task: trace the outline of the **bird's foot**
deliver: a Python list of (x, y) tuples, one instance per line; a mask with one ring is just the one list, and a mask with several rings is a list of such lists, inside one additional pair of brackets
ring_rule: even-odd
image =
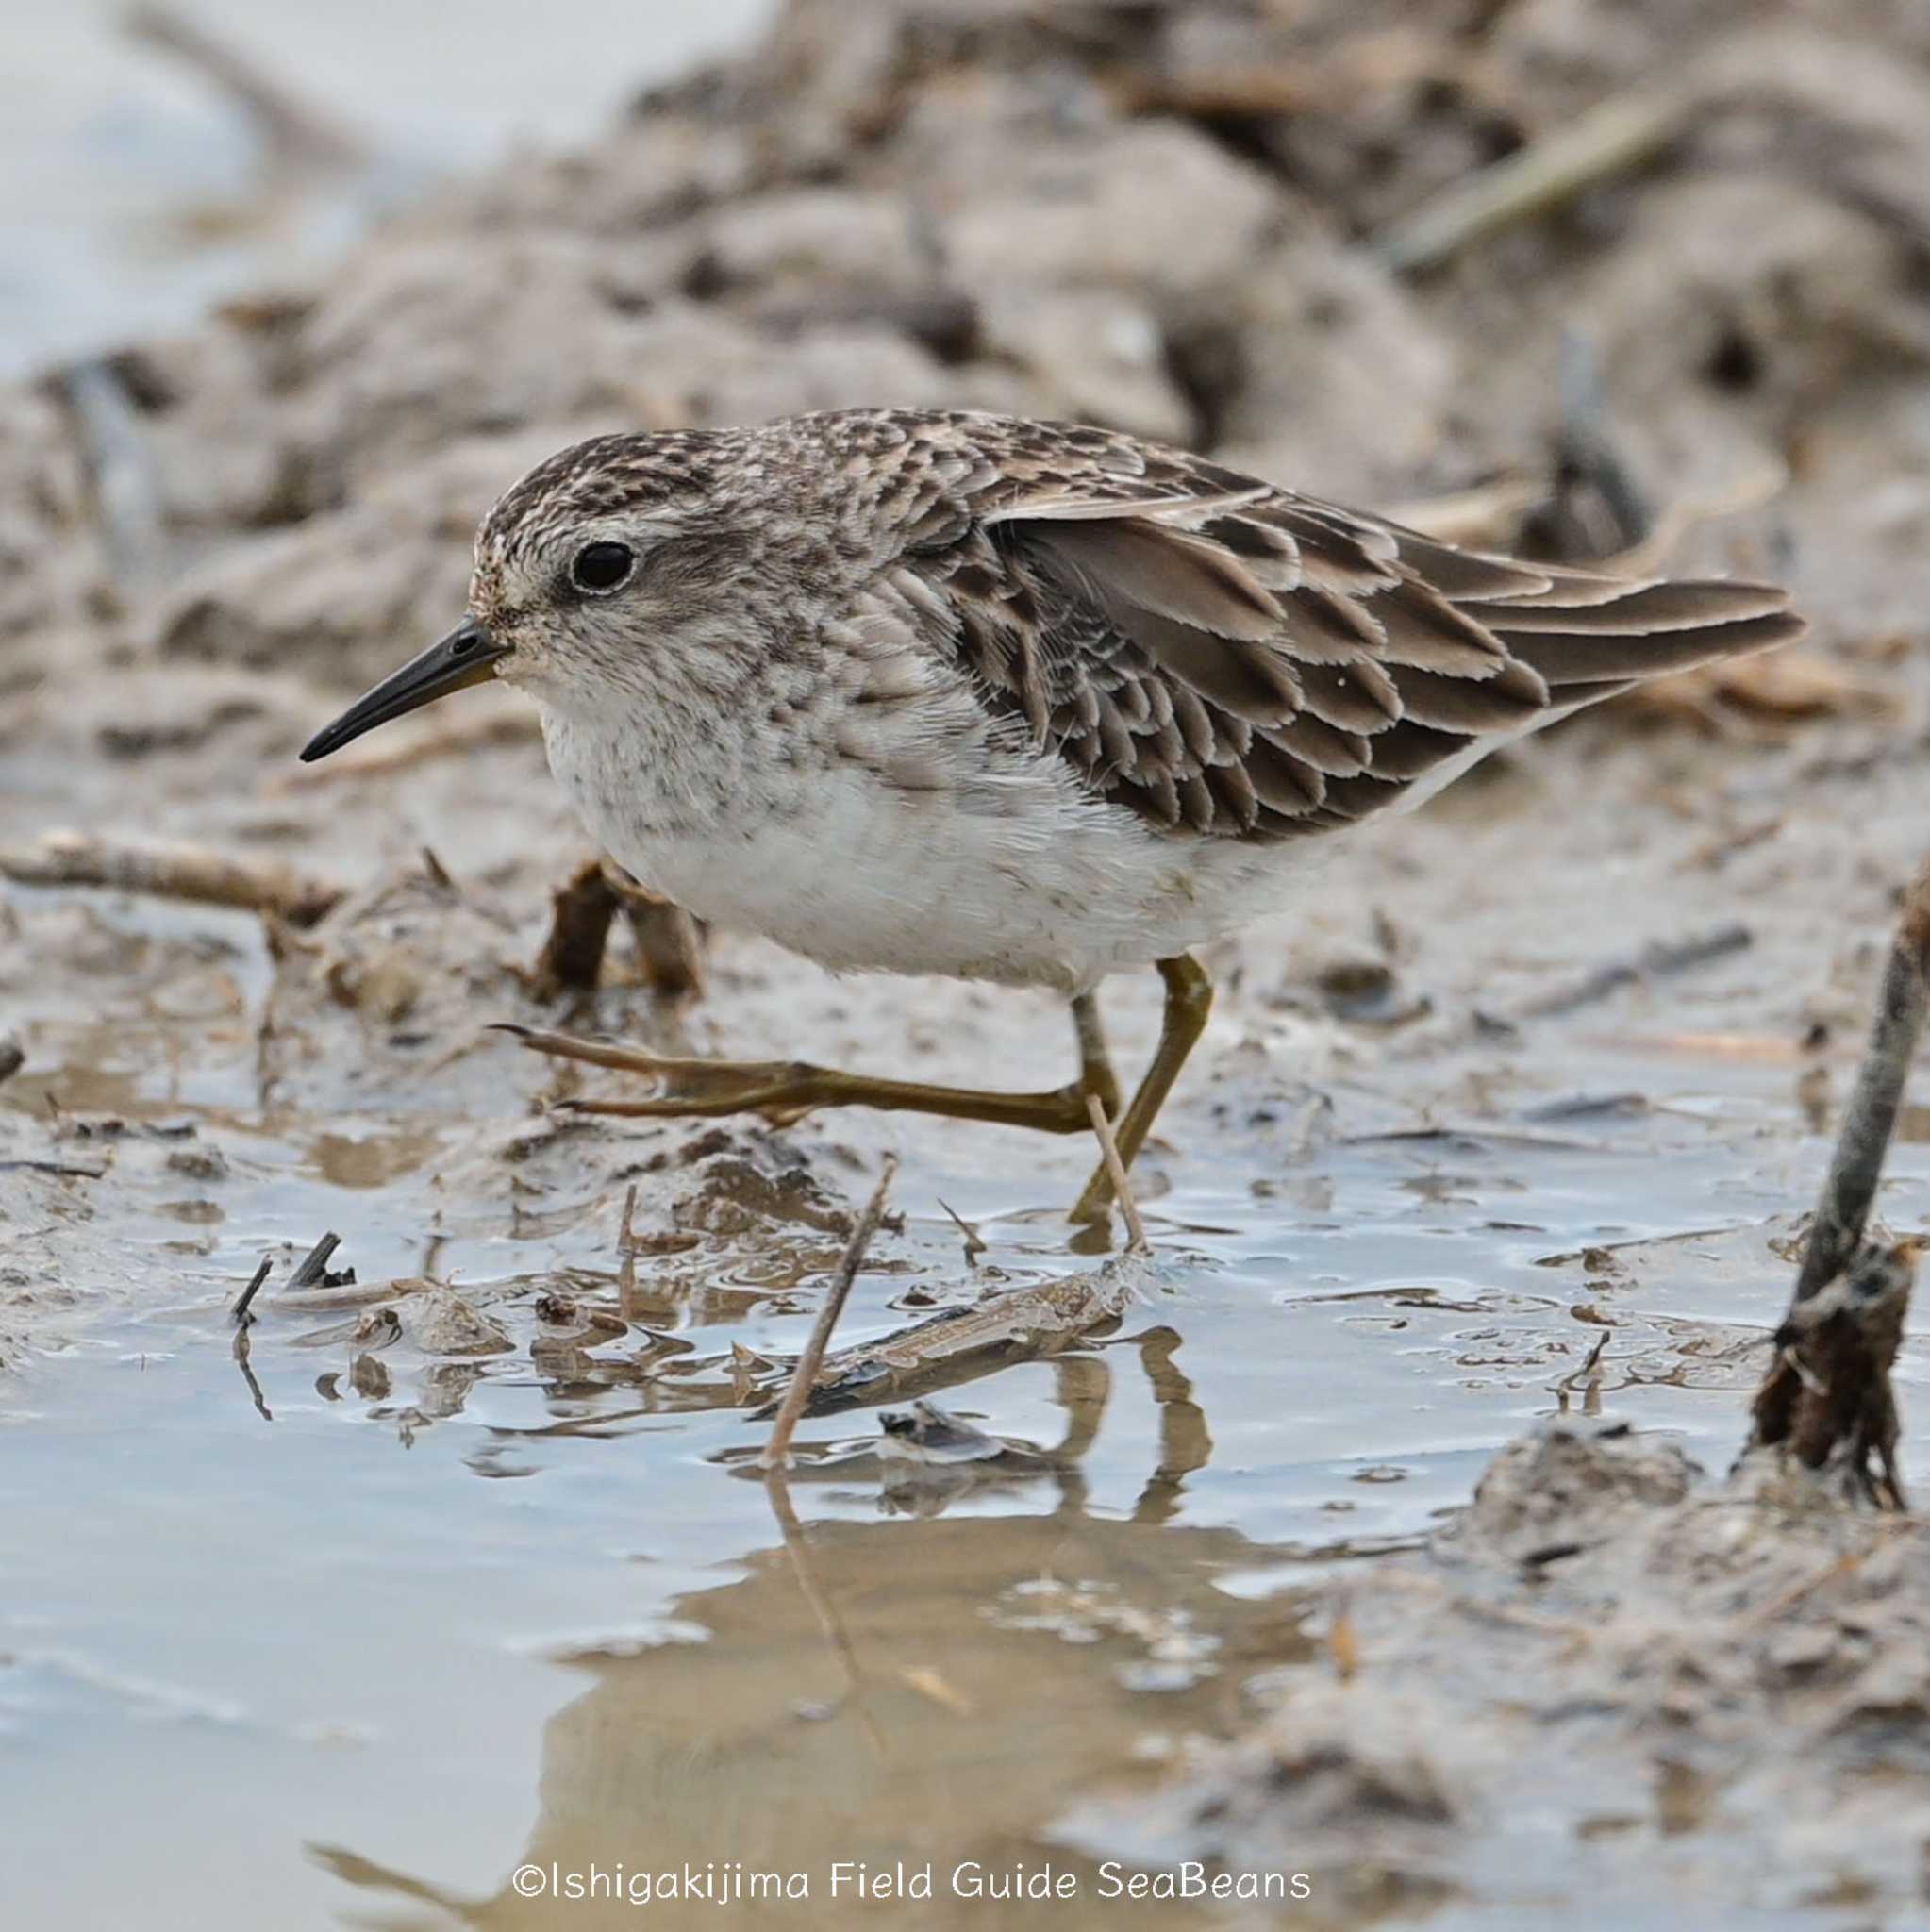
[(650, 1098), (634, 1100), (564, 1100), (558, 1108), (604, 1116), (662, 1118), (756, 1113), (776, 1125), (790, 1124), (821, 1107), (861, 1106), (1017, 1125), (1056, 1133), (1090, 1131), (1083, 1089), (1077, 1085), (1038, 1092), (1004, 1093), (942, 1087), (851, 1074), (801, 1061), (740, 1061), (662, 1057), (645, 1049), (507, 1024), (499, 1026), (535, 1052), (641, 1075), (657, 1083), (659, 1091)]

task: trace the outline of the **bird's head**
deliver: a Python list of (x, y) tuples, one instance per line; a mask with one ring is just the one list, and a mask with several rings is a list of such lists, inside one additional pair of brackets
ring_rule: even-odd
[(655, 698), (680, 687), (726, 699), (744, 680), (747, 619), (754, 627), (765, 585), (765, 473), (741, 458), (741, 431), (606, 436), (561, 450), (513, 485), (486, 516), (477, 535), (468, 612), (455, 628), (358, 699), (304, 747), (305, 762), (324, 758), (375, 726), (490, 676), (500, 676), (558, 710), (592, 710), (632, 697)]

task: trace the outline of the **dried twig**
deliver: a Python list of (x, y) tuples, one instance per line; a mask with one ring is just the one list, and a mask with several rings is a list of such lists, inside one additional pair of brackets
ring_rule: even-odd
[(341, 1237), (331, 1231), (324, 1234), (296, 1268), (286, 1285), (286, 1291), (296, 1291), (324, 1284), (327, 1270), (327, 1263), (340, 1242)]
[(97, 887), (203, 904), (274, 913), (298, 928), (315, 925), (343, 897), (346, 888), (272, 860), (242, 858), (194, 845), (122, 843), (71, 831), (55, 831), (29, 845), (0, 848), (0, 874), (26, 884)]
[(1888, 961), (1870, 1049), (1847, 1106), (1795, 1290), (1794, 1302), (1809, 1300), (1847, 1266), (1863, 1235), (1930, 1000), (1930, 863), (1925, 863), (1906, 891), (1897, 935)]
[[(1122, 1317), (1148, 1278), (1145, 1255), (1129, 1251), (1094, 1269), (987, 1295), (971, 1306), (947, 1307), (895, 1333), (843, 1349), (827, 1357), (814, 1380), (807, 1407), (821, 1415), (949, 1387), (1018, 1361), (1051, 1358)], [(775, 1404), (757, 1410), (758, 1419), (775, 1413)]]
[(766, 1470), (786, 1468), (790, 1439), (810, 1396), (831, 1336), (880, 1221), (897, 1162), (888, 1156), (878, 1184), (853, 1231), (815, 1325), (797, 1362), (790, 1381), (774, 1422), (771, 1437), (759, 1458)]
[(1126, 1172), (1119, 1153), (1111, 1123), (1098, 1095), (1090, 1091), (1086, 1097), (1088, 1109), (1115, 1199), (1127, 1227), (1129, 1252), (1146, 1252), (1149, 1245)]
[(264, 1257), (252, 1279), (234, 1303), (230, 1311), (232, 1321), (239, 1326), (244, 1326), (255, 1319), (250, 1311), (251, 1304), (266, 1280), (271, 1269), (271, 1260)]
[(988, 1250), (988, 1245), (974, 1226), (967, 1222), (946, 1202), (940, 1197), (938, 1204), (963, 1237), (965, 1264), (971, 1268), (975, 1268), (979, 1259)]
[(636, 1241), (633, 1220), (638, 1195), (637, 1186), (633, 1181), (626, 1191), (619, 1236), (619, 1314), (626, 1324), (636, 1322)]
[(1667, 146), (1683, 128), (1691, 103), (1685, 94), (1613, 96), (1572, 123), (1454, 184), (1382, 229), (1370, 245), (1396, 272), (1413, 274), (1435, 268), (1472, 242), (1562, 206), (1594, 185), (1641, 165)]
[(1894, 1458), (1900, 1427), (1889, 1374), (1900, 1341), (1922, 1241), (1889, 1242), (1866, 1238), (1866, 1228), (1930, 1001), (1930, 861), (1909, 886), (1887, 967), (1869, 1051), (1845, 1109), (1787, 1316), (1775, 1338), (1777, 1357), (1755, 1401), (1750, 1448), (1786, 1446), (1808, 1469), (1838, 1468), (1856, 1492), (1883, 1507), (1905, 1507)]

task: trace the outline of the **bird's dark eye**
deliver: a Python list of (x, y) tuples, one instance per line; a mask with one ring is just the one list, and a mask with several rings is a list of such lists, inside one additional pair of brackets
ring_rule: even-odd
[(635, 553), (628, 545), (614, 541), (598, 541), (588, 544), (577, 553), (571, 567), (572, 582), (577, 590), (593, 594), (605, 593), (615, 590), (630, 575), (636, 561)]

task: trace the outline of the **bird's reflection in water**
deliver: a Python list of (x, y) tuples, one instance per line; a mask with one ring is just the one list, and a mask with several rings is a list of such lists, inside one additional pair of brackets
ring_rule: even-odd
[[(1240, 1679), (1266, 1664), (1312, 1655), (1294, 1597), (1248, 1600), (1216, 1589), (1215, 1577), (1283, 1556), (1230, 1529), (1173, 1523), (1187, 1478), (1206, 1464), (1212, 1443), (1166, 1328), (1056, 1361), (1064, 1439), (1007, 1469), (969, 1462), (930, 1486), (899, 1478), (881, 1519), (801, 1522), (795, 1500), (811, 1481), (857, 1481), (851, 1462), (766, 1482), (778, 1534), (732, 1581), (679, 1599), (674, 1613), (708, 1638), (625, 1656), (589, 1650), (570, 1658), (592, 1682), (545, 1725), (538, 1816), (524, 1846), (506, 1850), (505, 1872), (538, 1866), (546, 1889), (524, 1898), (508, 1877), (494, 1894), (468, 1900), (333, 1846), (314, 1854), (358, 1891), (352, 1923), (405, 1932), (453, 1926), (590, 1931), (639, 1924), (634, 1898), (549, 1896), (548, 1874), (706, 1874), (720, 1902), (657, 1899), (654, 1923), (683, 1925), (770, 1915), (792, 1925), (977, 1926), (1037, 1923), (1067, 1929), (1115, 1923), (1121, 1903), (1101, 1898), (1098, 1871), (1040, 1836), (1079, 1790), (1154, 1776), (1164, 1740), (1227, 1729), (1238, 1718)], [(1099, 1433), (1120, 1350), (1135, 1348), (1160, 1408), (1159, 1460), (1124, 1518), (1090, 1513), (1081, 1462)], [(969, 1860), (991, 1875), (1053, 1869), (1076, 1875), (1077, 1897), (1027, 1907), (955, 1895), (950, 1874)], [(832, 1891), (832, 1865), (839, 1862), (934, 1871), (932, 1899), (891, 1903)], [(730, 1903), (734, 1871), (806, 1874), (809, 1901)], [(1159, 1923), (1187, 1923), (1183, 1908), (1167, 1907)]]

